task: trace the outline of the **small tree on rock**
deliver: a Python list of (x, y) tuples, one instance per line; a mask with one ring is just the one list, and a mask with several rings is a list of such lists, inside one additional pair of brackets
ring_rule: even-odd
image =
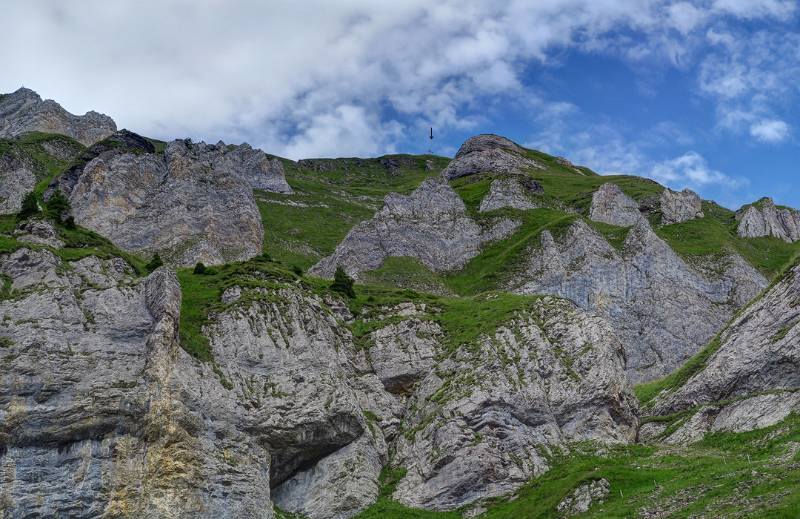
[(29, 217), (33, 216), (39, 212), (38, 200), (34, 192), (30, 192), (23, 197), (21, 209), (17, 215), (20, 220), (29, 218)]
[(354, 286), (354, 280), (349, 276), (347, 274), (341, 266), (337, 266), (334, 276), (334, 280), (330, 288), (334, 291), (338, 292), (350, 298), (355, 298), (356, 296), (353, 286)]
[(69, 217), (70, 205), (68, 200), (61, 191), (57, 189), (51, 196), (49, 200), (45, 203), (46, 211), (50, 217), (60, 221)]

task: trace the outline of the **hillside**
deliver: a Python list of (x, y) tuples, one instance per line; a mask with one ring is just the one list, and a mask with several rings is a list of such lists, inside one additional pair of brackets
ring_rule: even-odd
[[(606, 176), (492, 134), (468, 138), (454, 158), (407, 155), (291, 161), (242, 145), (158, 141), (102, 124), (88, 132), (103, 136), (82, 145), (56, 122), (76, 117), (26, 94), (28, 109), (6, 110), (2, 128), (26, 128), (30, 121), (65, 134), (21, 130), (0, 140), (0, 413), (0, 458), (6, 475), (0, 490), (3, 517), (290, 517), (327, 518), (472, 517), (790, 517), (799, 502), (797, 309), (799, 297), (795, 211), (761, 200), (734, 211), (637, 176)], [(355, 281), (353, 295), (342, 284), (342, 271)]]

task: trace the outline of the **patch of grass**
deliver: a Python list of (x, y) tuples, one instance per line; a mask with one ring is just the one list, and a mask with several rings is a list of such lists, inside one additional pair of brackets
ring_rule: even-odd
[(449, 293), (440, 276), (429, 269), (417, 259), (409, 257), (388, 257), (378, 269), (362, 273), (362, 279), (365, 283), (388, 287), (404, 288), (436, 294), (444, 294)]
[(600, 222), (593, 221), (587, 219), (586, 222), (606, 239), (612, 246), (618, 250), (622, 250), (630, 229), (629, 227), (620, 227)]

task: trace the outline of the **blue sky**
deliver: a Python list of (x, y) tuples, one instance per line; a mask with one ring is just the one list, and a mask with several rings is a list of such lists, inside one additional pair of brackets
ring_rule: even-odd
[[(24, 84), (78, 114), (93, 109), (112, 115), (121, 127), (166, 140), (186, 136), (207, 141), (248, 142), (269, 152), (294, 158), (317, 156), (372, 156), (394, 152), (453, 154), (466, 137), (491, 131), (606, 173), (626, 173), (652, 177), (676, 189), (689, 187), (732, 208), (765, 195), (800, 208), (800, 140), (800, 7), (796, 0), (474, 0), (340, 1), (183, 0), (128, 2), (34, 0), (27, 2), (0, 1), (7, 25), (0, 37), (0, 58), (4, 65), (0, 91), (12, 91)], [(431, 145), (426, 135), (431, 124), (437, 136)]]

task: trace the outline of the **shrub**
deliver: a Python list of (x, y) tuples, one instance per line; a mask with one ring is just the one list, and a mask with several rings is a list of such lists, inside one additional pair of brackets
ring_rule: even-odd
[(266, 252), (261, 255), (261, 258), (266, 261), (272, 261), (272, 257), (267, 253)]
[(292, 272), (298, 276), (302, 276), (303, 274), (303, 269), (296, 265), (293, 265), (292, 268)]
[(195, 266), (193, 272), (195, 274), (201, 275), (206, 273), (206, 267), (202, 262), (198, 262)]
[(76, 227), (75, 221), (73, 216), (69, 216), (65, 219), (64, 224), (64, 226), (68, 229), (75, 229)]
[(59, 221), (63, 218), (66, 218), (71, 208), (68, 200), (60, 190), (56, 190), (45, 204), (46, 211), (47, 215)]
[(156, 253), (148, 263), (146, 266), (146, 270), (149, 272), (152, 272), (158, 268), (163, 265), (163, 263), (159, 255)]
[(20, 211), (18, 214), (18, 219), (26, 219), (38, 213), (39, 211), (38, 201), (36, 196), (34, 192), (30, 192), (26, 194), (22, 201), (22, 206)]
[(341, 266), (337, 266), (334, 276), (334, 280), (330, 287), (334, 291), (338, 292), (350, 298), (355, 298), (356, 296), (353, 286), (355, 281), (350, 277), (349, 277)]

